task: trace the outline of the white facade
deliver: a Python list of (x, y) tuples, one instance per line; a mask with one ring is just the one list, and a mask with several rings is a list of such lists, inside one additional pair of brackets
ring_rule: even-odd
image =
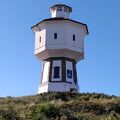
[(65, 92), (70, 92), (70, 88), (72, 88), (78, 90), (74, 92), (79, 92), (79, 86), (74, 84), (64, 83), (52, 83), (50, 82), (45, 85), (41, 85), (38, 90), (38, 94), (51, 91), (52, 92), (56, 92), (54, 91), (58, 92), (62, 92), (67, 91)]
[(44, 62), (43, 66), (43, 70), (42, 81), (41, 80), (42, 84), (44, 83), (47, 83), (49, 78), (49, 72), (50, 62)]
[[(64, 20), (60, 21), (49, 21), (44, 23), (44, 27), (42, 24), (42, 26), (40, 25), (38, 26), (40, 30), (35, 31), (35, 55), (40, 59), (46, 59), (50, 57), (56, 57), (56, 54), (62, 57), (71, 57), (71, 52), (73, 56), (77, 61), (82, 59), (85, 57), (83, 56), (84, 50), (84, 38), (86, 35), (87, 34), (83, 25), (80, 25), (76, 23), (70, 21)], [(54, 34), (57, 33), (57, 39), (54, 39)], [(63, 53), (60, 53), (63, 48), (64, 50), (64, 56)], [(75, 35), (75, 41), (73, 41), (73, 35)], [(53, 51), (53, 50), (59, 50), (55, 52)], [(54, 54), (52, 53), (54, 52)]]
[(63, 4), (59, 5), (55, 5), (51, 7), (50, 8), (51, 16), (52, 18), (57, 17), (69, 18), (70, 12), (72, 12), (72, 8), (68, 7), (70, 6), (62, 5)]
[(56, 17), (60, 17), (69, 18), (69, 13), (67, 12), (61, 11), (63, 12), (55, 10), (53, 11), (52, 9), (51, 14), (52, 12), (52, 18)]
[(79, 88), (77, 80), (76, 63), (81, 60), (84, 59), (84, 39), (85, 37), (88, 33), (87, 25), (73, 20), (69, 19), (70, 13), (72, 12), (72, 8), (64, 4), (58, 4), (51, 7), (50, 6), (50, 10), (52, 18), (46, 19), (45, 19), (32, 27), (32, 29), (35, 34), (35, 46), (34, 53), (37, 57), (38, 59), (43, 61), (43, 65), (41, 82), (39, 86), (38, 93), (48, 92), (50, 91), (61, 92), (65, 91), (72, 92), (79, 92)]
[(41, 84), (38, 89), (38, 94), (46, 92), (48, 92), (48, 84), (43, 85), (45, 84)]

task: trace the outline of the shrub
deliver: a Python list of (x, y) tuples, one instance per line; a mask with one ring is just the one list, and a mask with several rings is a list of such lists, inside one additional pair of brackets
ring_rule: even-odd
[[(50, 119), (55, 120), (53, 119), (59, 120), (57, 119), (66, 120), (70, 119), (73, 120), (77, 119), (80, 120), (104, 120), (108, 118), (120, 119), (120, 97), (113, 96), (109, 96), (104, 94), (88, 93), (78, 93), (78, 94), (66, 92), (61, 92), (63, 93), (57, 92), (50, 92), (48, 93), (44, 93), (37, 95), (31, 96), (17, 97), (12, 97), (0, 98), (0, 120), (52, 120)], [(113, 110), (116, 114), (117, 115), (113, 114)]]
[(6, 110), (2, 111), (1, 109), (0, 112), (0, 120), (19, 120), (18, 116), (17, 118), (17, 113), (15, 112), (11, 106), (9, 106)]
[(56, 108), (54, 104), (47, 103), (45, 104), (44, 104), (36, 106), (35, 107), (32, 111), (31, 114), (32, 120), (44, 120), (46, 118), (51, 119), (52, 118), (56, 119), (58, 117), (59, 118), (60, 117), (60, 113), (57, 107)]

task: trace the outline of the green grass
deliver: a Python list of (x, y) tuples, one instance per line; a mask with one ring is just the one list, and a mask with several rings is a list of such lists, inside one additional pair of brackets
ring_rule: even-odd
[(52, 93), (45, 93), (33, 96), (16, 97), (12, 97), (0, 98), (0, 120), (120, 120), (120, 97), (113, 96), (109, 96), (104, 94), (88, 93), (82, 93), (77, 94), (73, 93), (58, 93), (54, 92)]

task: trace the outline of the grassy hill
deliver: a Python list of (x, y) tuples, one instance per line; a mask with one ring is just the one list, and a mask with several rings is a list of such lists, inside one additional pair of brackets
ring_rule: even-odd
[(120, 120), (120, 97), (113, 96), (109, 96), (104, 94), (100, 94), (92, 93), (93, 94), (87, 93), (82, 93), (77, 94), (73, 93), (44, 93), (42, 94), (37, 95), (33, 96), (17, 97), (12, 97), (0, 98), (0, 120)]

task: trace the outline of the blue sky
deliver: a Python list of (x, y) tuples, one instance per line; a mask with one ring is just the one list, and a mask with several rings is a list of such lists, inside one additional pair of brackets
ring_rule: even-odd
[[(46, 18), (50, 18), (49, 7), (54, 4), (59, 3), (59, 0), (18, 0), (20, 1), (14, 0), (1, 0), (0, 3), (0, 96), (17, 96), (32, 95), (37, 93), (38, 86), (40, 81), (41, 73), (41, 63), (34, 55), (34, 35), (31, 30), (31, 26)], [(73, 11), (70, 18), (74, 20), (82, 22), (87, 24), (89, 29), (90, 34), (86, 37), (85, 42), (85, 59), (81, 61), (77, 64), (78, 76), (79, 84), (81, 92), (90, 92), (103, 93), (111, 95), (120, 95), (120, 34), (120, 0), (62, 0), (62, 2), (72, 7)]]

